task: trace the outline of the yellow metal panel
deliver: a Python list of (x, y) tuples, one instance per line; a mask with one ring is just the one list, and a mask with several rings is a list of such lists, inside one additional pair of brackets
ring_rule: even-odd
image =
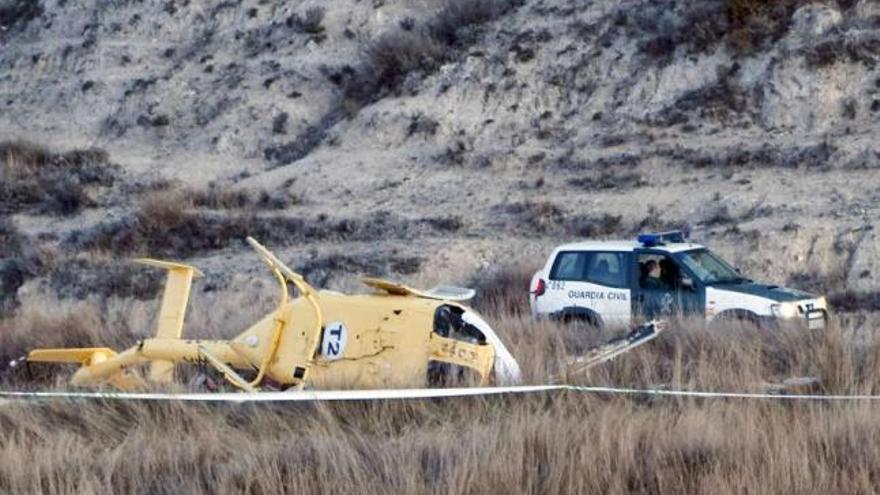
[(480, 376), (482, 382), (486, 382), (493, 368), (495, 356), (494, 348), (490, 345), (480, 345), (447, 338), (431, 333), (430, 351), (432, 360), (440, 361), (470, 368), (476, 371)]
[(146, 361), (138, 352), (137, 348), (132, 348), (105, 359), (93, 360), (83, 365), (72, 377), (71, 382), (74, 386), (92, 386), (104, 384), (105, 382), (116, 383), (122, 383), (121, 376), (125, 374), (127, 367), (133, 365), (142, 363)]
[[(191, 266), (179, 263), (173, 263), (150, 259), (137, 259), (138, 263), (167, 270), (167, 275), (164, 292), (157, 324), (156, 337), (160, 339), (176, 339), (181, 337), (184, 320), (193, 278), (202, 275), (200, 271)], [(159, 360), (152, 363), (150, 368), (150, 380), (160, 383), (170, 383), (173, 378), (174, 362), (170, 361)]]
[(199, 278), (204, 276), (203, 272), (193, 266), (181, 263), (171, 262), (149, 258), (138, 258), (131, 261), (140, 264), (172, 271), (170, 270), (192, 270), (194, 278)]
[(336, 321), (342, 322), (348, 329), (347, 345), (341, 359), (327, 360), (321, 355), (316, 359), (309, 375), (309, 384), (319, 388), (394, 388), (423, 386), (427, 375), (428, 344), (433, 325), (433, 313), (440, 302), (412, 297), (364, 295), (351, 296), (322, 294), (321, 300), (325, 324)]
[(222, 373), (226, 379), (244, 391), (251, 393), (256, 392), (255, 388), (230, 367), (212, 353), (204, 345), (199, 345), (198, 350), (216, 369)]
[(116, 352), (108, 348), (69, 348), (67, 349), (44, 349), (34, 350), (29, 353), (27, 360), (31, 362), (44, 362), (67, 363), (86, 364), (94, 360), (98, 356), (109, 357), (114, 356)]
[(361, 279), (364, 284), (375, 289), (383, 291), (389, 294), (403, 296), (412, 295), (416, 295), (416, 291), (409, 287), (395, 282), (377, 278), (366, 277)]

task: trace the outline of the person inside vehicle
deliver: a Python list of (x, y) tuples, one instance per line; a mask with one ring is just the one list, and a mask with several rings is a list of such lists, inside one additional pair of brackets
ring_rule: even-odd
[(646, 276), (643, 283), (643, 288), (654, 289), (666, 289), (667, 287), (662, 278), (662, 270), (660, 264), (655, 260), (651, 259), (646, 262), (645, 265)]
[(665, 256), (659, 263), (659, 266), (661, 274), (660, 279), (667, 287), (674, 287), (678, 285), (679, 278), (679, 271), (677, 265)]

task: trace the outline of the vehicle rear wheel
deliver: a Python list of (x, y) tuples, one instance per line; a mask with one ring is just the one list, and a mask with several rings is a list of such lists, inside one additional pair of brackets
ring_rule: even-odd
[(601, 320), (598, 316), (586, 314), (588, 315), (567, 315), (562, 317), (561, 320), (565, 325), (574, 329), (588, 331), (600, 331), (604, 328)]
[(559, 316), (559, 321), (562, 323), (563, 331), (562, 335), (565, 346), (569, 354), (579, 355), (588, 349), (594, 346), (597, 342), (601, 341), (604, 325), (600, 316), (592, 312), (579, 312), (577, 313), (565, 313)]

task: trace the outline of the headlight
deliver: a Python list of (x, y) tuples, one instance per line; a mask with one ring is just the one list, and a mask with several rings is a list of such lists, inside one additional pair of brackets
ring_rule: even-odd
[(798, 313), (798, 308), (796, 304), (791, 302), (787, 303), (774, 304), (770, 306), (771, 312), (775, 317), (783, 319), (788, 319), (795, 318)]

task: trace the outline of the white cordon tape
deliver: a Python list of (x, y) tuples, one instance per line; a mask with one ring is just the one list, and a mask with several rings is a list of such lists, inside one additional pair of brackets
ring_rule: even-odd
[(755, 399), (768, 399), (798, 401), (871, 401), (880, 400), (880, 395), (818, 395), (796, 394), (755, 393), (741, 392), (714, 392), (679, 390), (649, 389), (641, 389), (606, 387), (576, 386), (565, 385), (564, 389), (571, 391), (588, 393), (605, 394), (630, 395), (662, 396), (706, 398)]
[(43, 400), (48, 399), (83, 399), (161, 401), (209, 402), (229, 402), (236, 403), (259, 402), (302, 402), (389, 400), (402, 399), (425, 399), (459, 397), (488, 396), (507, 394), (523, 394), (539, 392), (564, 390), (566, 386), (548, 385), (544, 386), (485, 387), (424, 389), (329, 390), (308, 390), (289, 392), (230, 393), (132, 393), (100, 392), (32, 392), (0, 391), (0, 398), (11, 399)]
[(70, 392), (52, 391), (48, 392), (0, 391), (0, 399), (38, 400), (79, 399), (105, 400), (207, 402), (211, 403), (292, 402), (359, 401), (491, 396), (565, 391), (570, 392), (610, 395), (629, 395), (706, 398), (747, 399), (802, 401), (871, 401), (880, 400), (880, 395), (815, 395), (697, 391), (679, 390), (643, 389), (566, 385), (541, 385), (535, 386), (481, 387), (462, 388), (418, 389), (336, 390), (315, 390), (288, 392), (233, 393), (125, 393), (103, 392)]

